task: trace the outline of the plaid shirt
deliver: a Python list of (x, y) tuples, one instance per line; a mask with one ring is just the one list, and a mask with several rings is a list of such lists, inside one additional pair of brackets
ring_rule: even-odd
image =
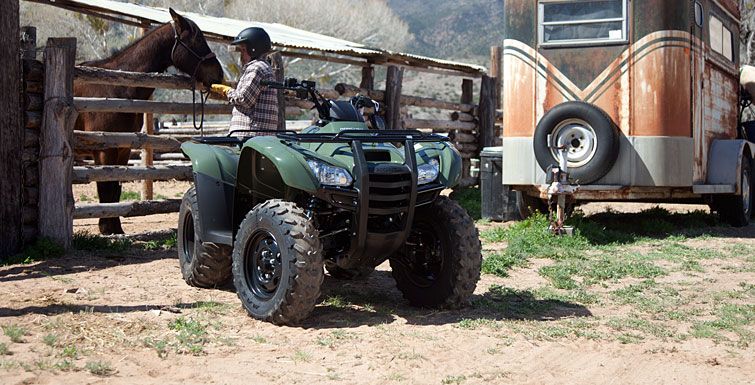
[[(277, 130), (278, 118), (278, 111), (277, 90), (260, 85), (261, 80), (276, 81), (272, 69), (267, 62), (260, 60), (252, 60), (243, 67), (243, 73), (236, 88), (229, 91), (228, 96), (229, 102), (234, 106), (229, 130), (262, 129)], [(256, 135), (247, 133), (239, 136), (245, 136)], [(258, 135), (275, 135), (259, 133)]]

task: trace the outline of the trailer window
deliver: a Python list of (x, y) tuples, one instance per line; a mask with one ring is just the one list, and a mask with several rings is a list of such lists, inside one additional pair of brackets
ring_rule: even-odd
[(730, 30), (724, 26), (721, 20), (714, 16), (711, 16), (709, 24), (710, 35), (710, 48), (714, 51), (733, 61), (733, 45), (732, 34)]
[(626, 0), (541, 0), (539, 4), (539, 27), (540, 43), (544, 45), (553, 44), (577, 44), (611, 42), (623, 42), (627, 40), (627, 30), (626, 26), (627, 12)]

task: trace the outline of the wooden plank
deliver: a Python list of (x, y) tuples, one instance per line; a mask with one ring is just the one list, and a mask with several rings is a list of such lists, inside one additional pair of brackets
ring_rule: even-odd
[(156, 151), (169, 152), (180, 152), (180, 146), (182, 142), (174, 138), (164, 136), (148, 135), (141, 133), (115, 133), (75, 131), (73, 135), (74, 139), (74, 147), (76, 151), (89, 151), (100, 150), (108, 148), (142, 148), (148, 146)]
[(481, 82), (481, 88), (479, 110), (478, 118), (480, 127), (479, 134), (480, 146), (480, 150), (486, 147), (492, 146), (495, 135), (495, 114), (496, 110), (495, 95), (495, 79), (487, 76), (483, 76)]
[(501, 108), (502, 106), (502, 101), (501, 97), (502, 91), (502, 54), (503, 50), (501, 46), (492, 46), (491, 49), (490, 77), (494, 79), (494, 105), (496, 109)]
[(73, 235), (73, 216), (74, 202), (71, 182), (72, 178), (73, 153), (71, 147), (73, 129), (77, 115), (72, 103), (73, 79), (73, 70), (75, 62), (76, 38), (49, 38), (45, 51), (45, 103), (43, 125), (40, 139), (41, 143), (39, 169), (39, 180), (44, 181), (40, 186), (39, 212), (44, 214), (39, 217), (39, 235), (59, 243), (66, 249), (70, 249)]
[(23, 124), (21, 112), (21, 63), (18, 53), (20, 49), (19, 32), (19, 2), (14, 0), (1, 0), (0, 5), (0, 44), (3, 48), (3, 53), (0, 57), (0, 122), (0, 171), (2, 178), (0, 185), (0, 250), (0, 258), (14, 254), (19, 251), (22, 243), (22, 208), (23, 172), (22, 164), (19, 155), (23, 147)]
[(192, 170), (191, 166), (186, 166), (173, 165), (169, 166), (140, 166), (136, 167), (120, 166), (90, 166), (74, 167), (73, 172), (73, 184), (85, 184), (96, 182), (117, 181), (121, 182), (141, 180), (158, 181), (178, 180), (183, 181), (192, 180)]
[[(154, 150), (149, 146), (141, 149), (141, 165), (146, 168), (153, 166), (154, 158)], [(142, 183), (141, 199), (147, 201), (153, 199), (154, 194), (153, 183), (153, 179), (145, 179)], [(154, 125), (153, 121), (154, 117), (153, 114), (144, 114), (144, 122), (142, 132), (147, 135), (151, 135), (154, 134)]]
[[(191, 90), (193, 82), (190, 76), (177, 74), (177, 75), (162, 73), (146, 73), (107, 69), (83, 66), (76, 66), (74, 75), (77, 83), (135, 87), (170, 89)], [(205, 90), (204, 86), (200, 83), (196, 83), (197, 90)]]
[(362, 72), (360, 84), (359, 88), (370, 90), (374, 90), (374, 67), (370, 65), (362, 68)]
[(472, 122), (476, 121), (474, 115), (457, 111), (455, 111), (450, 114), (449, 113), (449, 118), (454, 121)]
[(180, 210), (181, 199), (168, 199), (170, 200), (109, 203), (78, 205), (74, 213), (74, 219), (106, 218), (129, 217), (135, 217), (159, 214), (174, 213)]
[(395, 66), (389, 66), (387, 72), (385, 98), (385, 117), (386, 127), (393, 130), (402, 129), (401, 112), (402, 85), (403, 81), (403, 68)]
[(475, 123), (458, 121), (442, 120), (430, 120), (406, 118), (403, 121), (405, 129), (411, 129), (426, 128), (448, 130), (471, 131), (475, 131), (477, 127)]
[[(277, 129), (280, 131), (284, 131), (286, 126), (286, 98), (284, 90), (277, 90), (278, 112), (278, 124)], [(285, 78), (285, 67), (282, 56), (279, 52), (275, 52), (270, 57), (276, 81), (280, 82), (284, 82)]]
[[(162, 102), (147, 100), (137, 100), (113, 98), (77, 97), (73, 100), (78, 113), (93, 112), (141, 113), (166, 114), (192, 114), (195, 110), (199, 115), (200, 109), (200, 105), (195, 106), (191, 103)], [(231, 114), (233, 106), (227, 104), (206, 104), (203, 112), (207, 115), (227, 115)]]

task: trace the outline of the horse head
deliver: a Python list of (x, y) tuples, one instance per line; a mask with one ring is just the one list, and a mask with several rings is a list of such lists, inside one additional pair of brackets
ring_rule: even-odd
[(172, 23), (175, 34), (175, 42), (172, 49), (171, 55), (171, 59), (174, 66), (181, 71), (193, 76), (196, 81), (200, 82), (208, 87), (212, 84), (222, 83), (223, 79), (223, 71), (220, 63), (209, 47), (207, 42), (202, 32), (194, 22), (180, 15), (171, 8), (169, 10), (173, 20)]

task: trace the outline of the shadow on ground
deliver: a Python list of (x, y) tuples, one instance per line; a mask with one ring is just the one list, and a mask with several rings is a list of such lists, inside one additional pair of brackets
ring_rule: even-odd
[(464, 320), (518, 320), (551, 321), (569, 317), (591, 317), (592, 313), (585, 307), (579, 304), (556, 300), (538, 300), (531, 291), (509, 290), (495, 287), (480, 295), (473, 295), (468, 306), (461, 309), (453, 310), (424, 309), (410, 306), (395, 287), (395, 283), (389, 271), (375, 271), (369, 278), (359, 281), (346, 281), (334, 279), (326, 279), (323, 289), (323, 301), (315, 310), (312, 315), (302, 326), (309, 328), (338, 328), (368, 325), (388, 324), (403, 318), (408, 324), (421, 325), (437, 325), (454, 324)]

